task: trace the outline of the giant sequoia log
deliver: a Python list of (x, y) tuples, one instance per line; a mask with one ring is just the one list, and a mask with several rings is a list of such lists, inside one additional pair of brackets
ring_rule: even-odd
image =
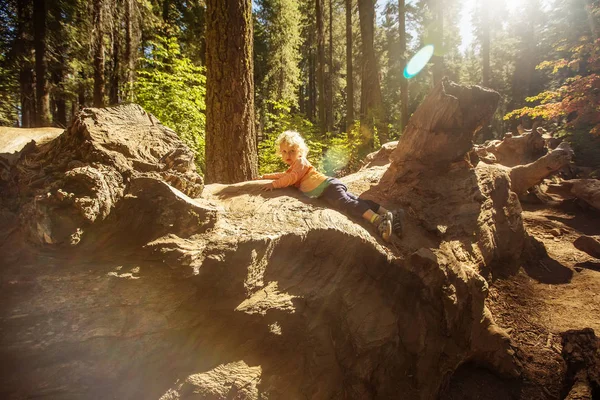
[(481, 163), (475, 169), (465, 160), (475, 131), (491, 116), (499, 96), (494, 92), (442, 82), (414, 115), (392, 155), (392, 165), (373, 166), (343, 179), (351, 189), (390, 206), (401, 204), (407, 208), (406, 237), (389, 245), (379, 240), (370, 227), (303, 197), (292, 189), (264, 193), (259, 182), (207, 185), (199, 196), (202, 181), (194, 172), (191, 154), (168, 129), (136, 106), (84, 110), (64, 134), (46, 145), (29, 144), (8, 163), (0, 163), (0, 259), (0, 315), (2, 327), (0, 387), (5, 395), (16, 397), (52, 395), (56, 397), (174, 399), (190, 398), (243, 399), (349, 398), (354, 399), (396, 398), (399, 392), (407, 398), (434, 399), (459, 365), (472, 361), (513, 377), (520, 369), (509, 336), (495, 324), (484, 303), (488, 288), (486, 277), (517, 261), (526, 241), (517, 196), (510, 190), (507, 170)]

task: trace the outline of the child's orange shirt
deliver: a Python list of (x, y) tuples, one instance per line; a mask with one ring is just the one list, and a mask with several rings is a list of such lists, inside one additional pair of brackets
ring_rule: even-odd
[(291, 186), (295, 186), (296, 187), (305, 194), (313, 191), (326, 182), (329, 178), (315, 169), (305, 157), (301, 157), (296, 160), (285, 172), (268, 174), (263, 175), (263, 179), (276, 179), (273, 183), (273, 188), (281, 188)]

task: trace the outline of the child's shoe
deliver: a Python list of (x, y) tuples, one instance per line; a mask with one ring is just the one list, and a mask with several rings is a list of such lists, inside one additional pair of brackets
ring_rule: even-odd
[(389, 242), (393, 231), (393, 221), (394, 219), (392, 213), (388, 212), (383, 215), (380, 215), (375, 222), (379, 234), (383, 239), (384, 241)]
[(393, 211), (393, 216), (392, 229), (393, 233), (397, 235), (399, 237), (401, 237), (403, 233), (403, 224), (405, 213), (403, 209), (400, 209)]

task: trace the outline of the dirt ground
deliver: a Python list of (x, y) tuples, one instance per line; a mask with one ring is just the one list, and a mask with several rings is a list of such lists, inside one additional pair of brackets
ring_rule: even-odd
[[(529, 233), (546, 247), (547, 255), (538, 263), (530, 262), (522, 266), (517, 274), (508, 278), (498, 278), (492, 283), (487, 303), (499, 325), (508, 330), (520, 349), (518, 353), (524, 365), (521, 381), (512, 381), (503, 379), (482, 368), (472, 365), (464, 365), (455, 373), (448, 389), (440, 398), (445, 400), (506, 399), (539, 400), (546, 399), (561, 399), (565, 397), (565, 364), (561, 356), (561, 333), (571, 329), (591, 328), (600, 335), (600, 261), (575, 248), (573, 242), (583, 234), (600, 238), (600, 212), (584, 208), (574, 202), (568, 201), (556, 209), (538, 205), (524, 204), (523, 220)], [(599, 395), (594, 392), (594, 400)]]

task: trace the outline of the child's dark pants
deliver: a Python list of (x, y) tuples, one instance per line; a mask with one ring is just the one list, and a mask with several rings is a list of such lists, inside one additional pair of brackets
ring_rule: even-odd
[(359, 218), (369, 209), (375, 212), (379, 209), (380, 205), (374, 202), (374, 201), (361, 199), (357, 196), (347, 191), (347, 187), (340, 181), (335, 178), (324, 191), (320, 197), (325, 200), (328, 204), (348, 215)]

